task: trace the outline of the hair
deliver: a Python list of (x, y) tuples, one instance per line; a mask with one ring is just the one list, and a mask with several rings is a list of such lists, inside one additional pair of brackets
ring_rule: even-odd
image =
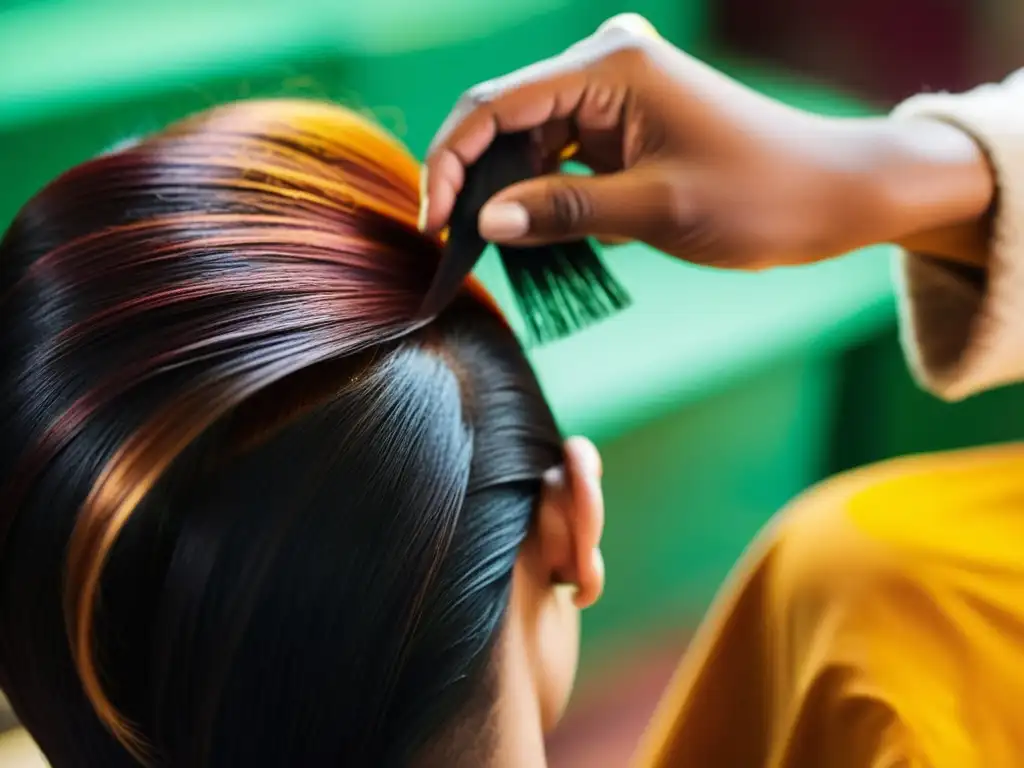
[(440, 315), (424, 320), (418, 314), (441, 257), (441, 242), (416, 231), (419, 164), (396, 140), (364, 118), (337, 106), (305, 101), (254, 101), (221, 106), (68, 171), (45, 188), (20, 211), (0, 245), (0, 680), (17, 714), (54, 766), (408, 765), (451, 732), (482, 734), (496, 698), (494, 660), (519, 546), (530, 530), (544, 472), (562, 461), (560, 432), (521, 348), (486, 293), (472, 280)]

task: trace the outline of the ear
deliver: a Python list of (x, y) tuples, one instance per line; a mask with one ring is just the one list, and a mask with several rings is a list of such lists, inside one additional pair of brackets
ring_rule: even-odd
[(550, 572), (552, 583), (570, 583), (576, 586), (574, 601), (578, 608), (586, 608), (596, 602), (604, 588), (604, 564), (599, 547), (604, 525), (604, 504), (601, 486), (602, 464), (597, 448), (588, 439), (577, 437), (566, 441), (563, 466), (550, 471), (546, 477), (541, 499), (537, 532), (542, 565)]

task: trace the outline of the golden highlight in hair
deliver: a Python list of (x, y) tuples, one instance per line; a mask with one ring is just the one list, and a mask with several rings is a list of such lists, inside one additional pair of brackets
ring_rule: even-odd
[[(101, 473), (79, 514), (67, 551), (65, 610), (74, 657), (84, 690), (98, 715), (127, 749), (143, 760), (147, 749), (136, 728), (119, 713), (105, 688), (95, 654), (95, 613), (104, 565), (133, 512), (183, 450), (223, 414), (253, 394), (299, 369), (366, 345), (359, 317), (393, 315), (405, 318), (393, 326), (395, 338), (423, 323), (415, 315), (441, 246), (416, 232), (420, 165), (396, 139), (364, 117), (340, 107), (310, 101), (246, 101), (221, 107), (181, 122), (141, 142), (73, 170), (68, 176), (87, 179), (95, 162), (115, 166), (118, 173), (98, 175), (110, 186), (149, 183), (156, 167), (163, 194), (172, 196), (187, 186), (222, 187), (236, 200), (235, 212), (209, 214), (188, 209), (85, 235), (71, 245), (80, 248), (87, 237), (94, 253), (124, 251), (123, 260), (151, 232), (181, 231), (170, 246), (144, 257), (152, 259), (196, 258), (209, 249), (237, 251), (240, 270), (194, 286), (181, 286), (166, 294), (141, 296), (85, 323), (116, 323), (129, 318), (144, 305), (229, 297), (245, 279), (279, 280), (301, 295), (306, 287), (332, 286), (331, 306), (308, 307), (311, 318), (339, 317), (334, 327), (313, 328), (310, 340), (261, 351), (262, 358), (221, 371), (222, 376), (200, 379), (124, 444)], [(382, 269), (401, 269), (401, 263), (367, 250), (365, 230), (379, 217), (400, 223), (407, 242), (393, 245), (395, 252), (418, 242), (419, 258), (429, 260), (419, 278), (389, 280), (395, 289), (380, 289), (383, 281), (360, 278)], [(160, 360), (148, 361), (150, 371), (173, 363), (190, 339)], [(247, 275), (246, 260), (279, 263), (279, 267)], [(294, 270), (288, 262), (322, 260), (322, 270)], [(217, 344), (231, 343), (226, 329), (224, 338), (199, 339), (215, 356)], [(48, 259), (61, 259), (64, 248), (40, 257), (32, 269), (44, 269)], [(90, 188), (91, 196), (116, 198), (119, 189)], [(468, 288), (480, 299), (492, 304), (479, 284), (470, 281)]]

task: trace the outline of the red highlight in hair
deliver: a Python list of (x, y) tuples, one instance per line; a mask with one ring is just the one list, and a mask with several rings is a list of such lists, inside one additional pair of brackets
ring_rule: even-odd
[[(99, 716), (130, 751), (144, 758), (145, 744), (109, 698), (97, 668), (94, 629), (97, 596), (107, 556), (138, 505), (179, 454), (221, 415), (291, 373), (406, 335), (427, 321), (416, 317), (440, 257), (440, 242), (417, 232), (419, 165), (410, 153), (380, 127), (349, 110), (327, 104), (284, 100), (245, 102), (221, 107), (181, 122), (140, 143), (81, 165), (56, 180), (28, 205), (56, 218), (71, 236), (36, 259), (20, 280), (54, 279), (71, 290), (96, 296), (93, 314), (78, 319), (58, 335), (58, 350), (80, 348), (120, 328), (143, 323), (152, 329), (138, 357), (103, 380), (53, 424), (23, 474), (39, 470), (83, 428), (92, 413), (151, 378), (197, 370), (173, 400), (121, 445), (99, 476), (81, 510), (66, 553), (65, 618), (82, 686)], [(470, 277), (465, 290), (497, 312), (498, 307), (480, 283)], [(201, 307), (201, 321), (160, 321)], [(166, 278), (175, 265), (181, 265), (180, 280)], [(19, 478), (14, 497), (32, 481)], [(121, 210), (126, 201), (143, 210)]]

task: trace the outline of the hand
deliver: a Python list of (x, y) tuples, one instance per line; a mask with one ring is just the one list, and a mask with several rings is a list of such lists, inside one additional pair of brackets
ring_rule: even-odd
[[(665, 42), (639, 17), (629, 14), (610, 20), (593, 35), (555, 57), (468, 90), (431, 145), (426, 164), (421, 228), (435, 233), (445, 225), (467, 168), (482, 154), (498, 132), (533, 131), (541, 176), (498, 193), (480, 214), (480, 234), (492, 241), (520, 244), (593, 236), (605, 240), (639, 240), (682, 259), (723, 268), (756, 269), (815, 261), (876, 242), (901, 242), (980, 220), (992, 197), (992, 180), (980, 151), (965, 133), (938, 121), (899, 122), (889, 119), (832, 119), (795, 110), (750, 90)], [(595, 171), (593, 177), (558, 173), (568, 148), (578, 147), (573, 158)]]

